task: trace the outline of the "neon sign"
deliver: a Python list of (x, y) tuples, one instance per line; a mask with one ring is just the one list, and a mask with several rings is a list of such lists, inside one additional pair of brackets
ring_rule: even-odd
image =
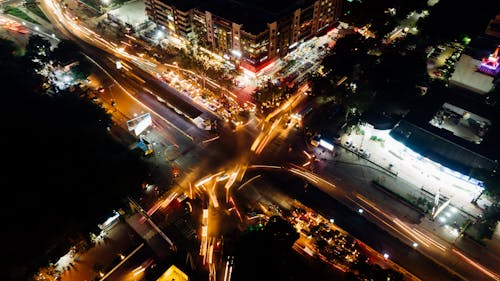
[(500, 45), (499, 45), (494, 52), (487, 57), (483, 58), (481, 63), (479, 67), (479, 71), (480, 71), (487, 74), (495, 76), (496, 75), (500, 72), (500, 63), (498, 55), (498, 53), (500, 49)]

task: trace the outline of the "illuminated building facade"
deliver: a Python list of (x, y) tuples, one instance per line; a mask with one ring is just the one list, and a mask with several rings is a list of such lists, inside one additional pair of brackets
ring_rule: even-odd
[(216, 53), (252, 72), (256, 73), (269, 65), (278, 58), (285, 55), (302, 41), (327, 31), (334, 25), (340, 14), (342, 0), (275, 0), (271, 1), (257, 0), (215, 0), (211, 1), (195, 0), (145, 0), (147, 16), (159, 26), (163, 26), (173, 35), (191, 42)]

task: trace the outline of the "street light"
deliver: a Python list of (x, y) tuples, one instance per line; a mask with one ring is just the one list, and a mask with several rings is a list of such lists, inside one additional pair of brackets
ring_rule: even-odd
[(389, 254), (385, 253), (383, 255), (384, 259), (388, 259), (389, 258)]

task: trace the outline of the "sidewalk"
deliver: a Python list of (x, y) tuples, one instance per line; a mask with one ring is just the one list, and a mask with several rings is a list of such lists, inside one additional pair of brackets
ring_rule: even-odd
[[(474, 217), (482, 214), (482, 209), (477, 207), (492, 204), (483, 196), (478, 202), (478, 206), (471, 203), (471, 199), (474, 198), (477, 187), (470, 183), (444, 172), (445, 169), (439, 164), (424, 158), (417, 159), (415, 154), (401, 144), (392, 139), (386, 132), (372, 129), (373, 136), (383, 139), (383, 142), (371, 140), (371, 136), (358, 135), (354, 133), (348, 136), (343, 136), (341, 142), (343, 147), (348, 139), (357, 149), (362, 149), (371, 152), (371, 156), (367, 160), (376, 164), (385, 169), (389, 169), (396, 175), (398, 179), (402, 180), (415, 190), (407, 189), (414, 196), (427, 198), (419, 192), (422, 191), (433, 197), (439, 192), (441, 198), (452, 199), (452, 204)], [(394, 191), (402, 196), (407, 195), (396, 189)]]
[(64, 281), (89, 281), (98, 276), (98, 272), (94, 269), (102, 268), (103, 273), (115, 264), (112, 264), (120, 259), (119, 254), (126, 255), (130, 253), (124, 251), (126, 251), (141, 243), (139, 237), (132, 228), (129, 227), (127, 223), (121, 221), (110, 229), (103, 241), (97, 243), (94, 247), (83, 253), (77, 254), (73, 262), (74, 266), (70, 266), (69, 269), (62, 272), (59, 280)]

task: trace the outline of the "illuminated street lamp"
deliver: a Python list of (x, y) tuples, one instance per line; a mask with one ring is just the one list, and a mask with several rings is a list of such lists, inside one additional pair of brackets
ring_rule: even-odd
[(417, 248), (418, 247), (418, 243), (414, 242), (413, 241), (413, 245), (412, 243), (413, 248)]
[(383, 255), (384, 259), (388, 260), (387, 259), (389, 258), (389, 254), (385, 253)]

